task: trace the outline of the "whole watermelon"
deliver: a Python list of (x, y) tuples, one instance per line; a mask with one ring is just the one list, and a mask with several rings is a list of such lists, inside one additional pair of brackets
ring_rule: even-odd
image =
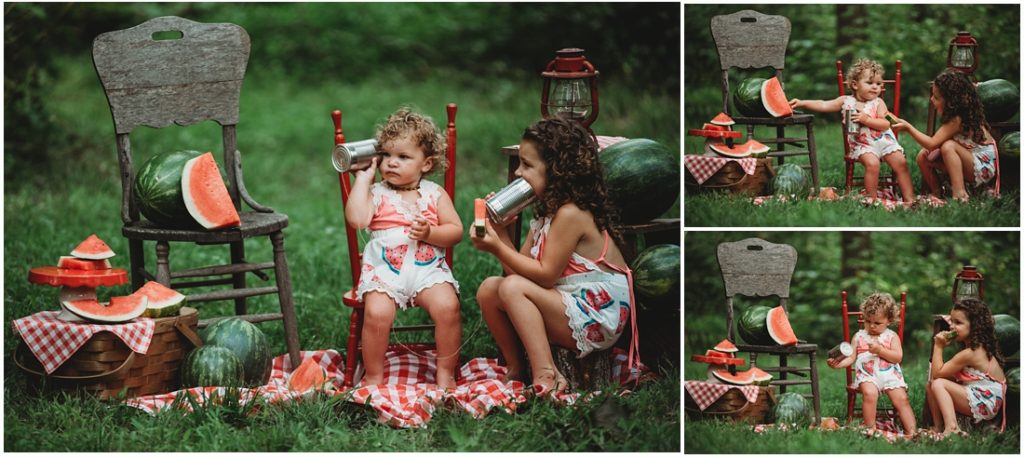
[(750, 306), (743, 311), (737, 321), (737, 330), (740, 337), (745, 342), (752, 345), (774, 345), (776, 344), (768, 331), (767, 322), (767, 316), (772, 307), (762, 306)]
[(1020, 368), (1016, 367), (1011, 369), (1006, 372), (1006, 381), (1008, 390), (1010, 393), (1019, 394), (1019, 384)]
[(772, 187), (775, 195), (794, 196), (798, 198), (805, 198), (809, 193), (811, 186), (811, 179), (808, 172), (802, 167), (793, 163), (787, 163), (775, 169), (776, 174), (772, 179)]
[(813, 420), (813, 407), (809, 401), (802, 395), (794, 392), (789, 392), (780, 395), (777, 399), (777, 403), (774, 407), (772, 412), (775, 423), (794, 424), (801, 426), (809, 425)]
[(634, 224), (646, 222), (658, 217), (670, 208), (678, 198), (680, 190), (680, 156), (658, 142), (648, 139), (636, 138), (616, 143), (602, 150), (599, 157), (603, 168), (609, 198), (619, 211), (620, 222), (624, 224)]
[(199, 227), (188, 211), (184, 203), (181, 185), (182, 172), (186, 162), (203, 154), (197, 151), (172, 151), (158, 154), (149, 159), (139, 170), (135, 177), (133, 194), (137, 207), (147, 219), (163, 227), (174, 228), (186, 228)]
[(734, 106), (739, 113), (748, 117), (770, 117), (761, 100), (761, 88), (766, 79), (757, 77), (744, 79), (733, 91), (733, 100)]
[(1020, 156), (1020, 151), (1019, 141), (1020, 133), (1016, 131), (1003, 135), (999, 141), (997, 146), (1000, 156), (1019, 158)]
[(1005, 358), (1014, 355), (1019, 351), (1020, 343), (1020, 324), (1018, 319), (1006, 314), (993, 315), (994, 323), (994, 330), (1000, 346), (1000, 351)]
[(989, 122), (1002, 122), (1011, 119), (1018, 111), (1020, 100), (1020, 96), (1018, 88), (1012, 83), (1003, 79), (995, 79), (981, 82), (977, 86), (977, 94), (984, 108), (986, 120)]
[(246, 387), (262, 386), (268, 382), (271, 370), (272, 357), (267, 338), (257, 326), (241, 319), (232, 317), (218, 320), (199, 334), (205, 345), (223, 347), (232, 351), (241, 362), (244, 374), (244, 382)]
[(680, 246), (672, 244), (659, 244), (648, 247), (639, 253), (631, 265), (633, 276), (633, 286), (636, 294), (644, 303), (655, 304), (678, 303), (680, 295), (680, 287), (679, 278), (680, 274), (681, 254)]
[(231, 350), (221, 347), (205, 345), (191, 351), (183, 362), (181, 376), (181, 384), (183, 388), (216, 386), (239, 387), (243, 382), (243, 371), (242, 364)]

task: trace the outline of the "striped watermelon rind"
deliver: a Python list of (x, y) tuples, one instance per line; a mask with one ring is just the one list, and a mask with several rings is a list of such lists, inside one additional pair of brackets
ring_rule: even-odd
[(1013, 83), (1003, 79), (994, 79), (981, 82), (976, 86), (978, 97), (983, 106), (987, 122), (1002, 122), (1010, 119), (1019, 111), (1020, 95), (1019, 89)]
[(231, 317), (219, 320), (207, 327), (199, 334), (206, 345), (219, 346), (231, 350), (242, 363), (244, 375), (244, 386), (249, 387), (264, 386), (268, 381), (270, 376), (272, 361), (271, 351), (267, 338), (259, 328), (253, 324), (238, 318)]
[(1000, 156), (1020, 158), (1020, 133), (1015, 131), (1015, 132), (1008, 133), (1002, 136), (998, 142), (997, 147)]
[(217, 346), (205, 345), (193, 350), (189, 353), (182, 365), (181, 374), (181, 384), (183, 388), (216, 386), (237, 387), (242, 386), (244, 370), (242, 363), (231, 349)]
[(102, 303), (94, 299), (62, 300), (62, 306), (76, 316), (90, 321), (106, 323), (119, 323), (129, 321), (141, 316), (147, 307), (148, 301), (145, 296), (133, 295), (112, 297), (108, 303)]
[(770, 116), (761, 101), (761, 89), (766, 79), (757, 77), (743, 79), (733, 92), (733, 100), (734, 106), (739, 113), (745, 116), (752, 117), (763, 117)]
[(736, 323), (736, 328), (741, 339), (748, 344), (755, 345), (773, 345), (774, 341), (769, 334), (767, 328), (767, 316), (771, 308), (766, 306), (750, 306), (741, 313)]
[(796, 424), (802, 426), (809, 424), (812, 420), (814, 412), (811, 403), (801, 394), (793, 392), (789, 392), (780, 395), (776, 398), (778, 403), (773, 407), (772, 411), (774, 422), (786, 424)]
[(775, 195), (795, 196), (799, 198), (806, 197), (810, 191), (811, 181), (808, 173), (801, 166), (791, 163), (787, 163), (775, 169), (776, 174), (772, 179), (772, 186)]
[(150, 158), (140, 169), (135, 177), (133, 195), (138, 208), (147, 219), (161, 226), (171, 228), (195, 228), (199, 226), (188, 212), (183, 199), (181, 184), (182, 171), (186, 162), (203, 154), (198, 151), (183, 150), (161, 153)]
[(152, 318), (160, 318), (178, 315), (180, 310), (186, 303), (186, 296), (155, 281), (149, 281), (137, 290), (134, 294), (140, 294), (146, 296), (149, 302), (147, 307), (142, 316)]
[(671, 151), (663, 145), (650, 139), (636, 138), (617, 143), (607, 147), (600, 152), (600, 156), (609, 198), (619, 211), (620, 224), (634, 224), (643, 223), (658, 217), (672, 207), (680, 193), (680, 155)]
[(679, 275), (680, 277), (681, 253), (679, 245), (669, 244), (659, 244), (648, 247), (639, 253), (631, 264), (633, 276), (633, 285), (635, 293), (644, 303), (659, 304), (678, 301), (680, 290)]

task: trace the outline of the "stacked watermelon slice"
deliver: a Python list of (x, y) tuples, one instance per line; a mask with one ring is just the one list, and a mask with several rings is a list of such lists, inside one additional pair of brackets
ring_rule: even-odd
[(728, 158), (763, 157), (770, 151), (769, 147), (752, 138), (741, 144), (733, 144), (732, 139), (742, 137), (740, 132), (731, 130), (736, 121), (724, 113), (719, 113), (709, 123), (705, 123), (700, 130), (689, 130), (690, 135), (703, 136), (707, 138), (705, 142), (705, 155), (715, 155)]

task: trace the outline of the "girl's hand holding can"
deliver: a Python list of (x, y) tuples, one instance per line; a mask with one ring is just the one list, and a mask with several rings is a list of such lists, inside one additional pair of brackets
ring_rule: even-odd
[(410, 228), (409, 237), (413, 240), (426, 240), (429, 236), (432, 228), (427, 220), (421, 217), (417, 217), (414, 221)]

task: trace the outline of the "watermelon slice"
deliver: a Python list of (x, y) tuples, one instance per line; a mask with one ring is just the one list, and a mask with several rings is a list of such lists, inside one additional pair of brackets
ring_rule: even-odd
[(734, 375), (727, 370), (717, 370), (713, 372), (713, 376), (725, 383), (735, 385), (748, 385), (754, 382), (754, 375), (748, 371), (738, 372)]
[(182, 306), (186, 303), (186, 296), (155, 281), (149, 281), (133, 294), (146, 296), (148, 301), (147, 307), (141, 316), (153, 318), (158, 318), (177, 315)]
[(794, 113), (785, 95), (781, 83), (776, 76), (763, 82), (761, 88), (761, 100), (765, 108), (772, 117), (785, 117), (790, 116)]
[(63, 307), (75, 315), (91, 321), (110, 323), (118, 323), (128, 321), (140, 316), (146, 309), (148, 302), (147, 296), (134, 294), (129, 296), (116, 296), (111, 298), (109, 303), (101, 303), (94, 299), (68, 300), (62, 301)]
[(731, 147), (722, 142), (708, 142), (706, 145), (707, 149), (721, 156), (732, 158), (744, 158), (751, 155), (750, 145), (746, 143), (735, 145)]
[(94, 234), (92, 234), (72, 250), (70, 254), (74, 257), (83, 259), (94, 260), (103, 260), (113, 257), (115, 254), (106, 243)]
[(85, 259), (69, 256), (60, 256), (56, 267), (63, 269), (84, 270), (90, 271), (93, 270), (102, 270), (111, 268), (110, 262), (106, 259), (95, 260), (89, 259)]
[(777, 306), (768, 312), (766, 320), (767, 328), (770, 336), (777, 344), (785, 346), (797, 345), (797, 338), (792, 329), (785, 310), (782, 306)]
[(766, 386), (770, 384), (770, 380), (774, 377), (767, 372), (756, 367), (752, 367), (744, 373), (750, 374), (753, 378), (753, 383), (759, 385)]
[(208, 152), (185, 163), (181, 183), (184, 201), (189, 214), (201, 225), (207, 229), (222, 229), (240, 226), (240, 219), (226, 187), (212, 153)]
[(702, 130), (713, 131), (725, 131), (730, 130), (730, 128), (726, 126), (719, 125), (708, 123), (704, 123), (702, 127)]
[(749, 139), (745, 144), (749, 145), (750, 147), (751, 154), (756, 155), (767, 153), (771, 148), (758, 141), (753, 139)]
[(734, 353), (738, 351), (737, 347), (733, 343), (727, 339), (724, 339), (713, 347), (713, 350), (720, 352), (729, 353)]
[(735, 123), (732, 118), (723, 112), (721, 112), (713, 118), (709, 123), (721, 126), (731, 126)]

